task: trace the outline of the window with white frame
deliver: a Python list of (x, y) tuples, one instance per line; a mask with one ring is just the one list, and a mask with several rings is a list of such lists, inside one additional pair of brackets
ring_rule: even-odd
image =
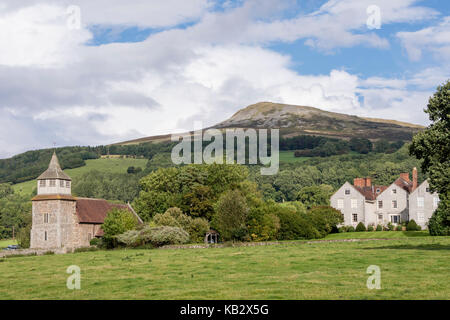
[(350, 189), (346, 189), (345, 191), (345, 195), (349, 195), (350, 193)]
[(392, 208), (396, 209), (398, 205), (397, 202), (397, 200), (392, 200)]
[(70, 181), (66, 181), (66, 188), (70, 188)]
[(357, 199), (351, 199), (351, 208), (357, 208)]
[(344, 207), (344, 200), (342, 199), (338, 199), (337, 202), (337, 208), (339, 209), (343, 209)]
[(383, 215), (381, 214), (378, 215), (378, 220), (382, 221), (383, 219)]
[(64, 186), (64, 180), (60, 180), (60, 187), (63, 188)]
[(356, 214), (352, 214), (352, 220), (353, 222), (357, 222), (358, 220), (358, 215)]
[(49, 186), (52, 187), (56, 187), (56, 180), (55, 179), (51, 179), (50, 181), (49, 179)]
[(392, 194), (396, 194), (397, 193), (397, 189), (392, 189)]
[(433, 200), (433, 204), (434, 208), (437, 208), (439, 204), (440, 200), (438, 197), (434, 197)]
[(425, 207), (424, 206), (424, 197), (417, 197), (417, 206), (421, 208)]
[(380, 200), (378, 202), (378, 208), (381, 209), (383, 208), (383, 202), (384, 201)]
[(46, 180), (40, 180), (39, 183), (40, 188), (41, 187), (45, 187), (46, 185)]

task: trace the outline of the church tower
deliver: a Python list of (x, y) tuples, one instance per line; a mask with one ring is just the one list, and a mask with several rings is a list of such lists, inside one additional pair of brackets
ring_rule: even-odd
[(76, 206), (76, 200), (71, 194), (71, 178), (62, 171), (56, 153), (53, 153), (48, 169), (37, 178), (37, 194), (32, 200), (32, 223), (30, 247), (36, 249), (63, 248), (70, 244), (72, 231), (73, 220), (75, 216)]

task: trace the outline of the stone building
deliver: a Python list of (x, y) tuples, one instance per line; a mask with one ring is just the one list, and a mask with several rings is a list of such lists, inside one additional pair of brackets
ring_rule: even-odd
[(37, 179), (37, 194), (32, 200), (32, 223), (30, 248), (35, 249), (46, 249), (63, 248), (70, 250), (75, 248), (89, 246), (90, 240), (94, 237), (99, 237), (103, 236), (103, 231), (101, 227), (108, 212), (114, 208), (126, 209), (133, 213), (142, 224), (142, 220), (138, 216), (130, 205), (112, 204), (103, 199), (95, 199), (74, 197), (71, 193), (71, 178), (62, 171), (56, 154), (54, 153), (51, 159), (48, 169), (41, 175)]
[(418, 185), (417, 174), (417, 169), (414, 168), (412, 174), (412, 180), (410, 180), (409, 173), (401, 173), (399, 177), (389, 186), (373, 185), (371, 178), (355, 178), (353, 184), (347, 182), (332, 195), (330, 199), (331, 206), (341, 211), (344, 218), (344, 225), (349, 225), (356, 226), (359, 222), (363, 222), (366, 226), (371, 225), (387, 225), (389, 222), (395, 225), (414, 219), (422, 228), (427, 228), (427, 223), (433, 213), (437, 208), (439, 201), (439, 197), (437, 193), (431, 193), (429, 187), (427, 179), (422, 184)]

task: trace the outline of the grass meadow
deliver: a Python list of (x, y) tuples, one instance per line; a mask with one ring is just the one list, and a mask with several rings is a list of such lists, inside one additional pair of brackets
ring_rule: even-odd
[[(0, 299), (450, 299), (450, 237), (405, 236), (390, 240), (372, 240), (357, 242), (314, 242), (298, 241), (265, 246), (231, 247), (199, 249), (129, 249), (24, 257), (12, 257), (0, 259)], [(69, 290), (66, 286), (67, 277), (66, 268), (74, 264), (81, 268), (81, 290)], [(381, 290), (369, 290), (365, 284), (369, 276), (366, 272), (369, 265), (378, 265), (381, 270)], [(401, 232), (387, 232), (391, 234), (406, 235)]]
[[(64, 170), (64, 172), (70, 176), (74, 180), (86, 173), (92, 170), (97, 170), (102, 172), (117, 173), (126, 173), (129, 166), (145, 168), (148, 160), (147, 159), (121, 158), (113, 158), (111, 159), (96, 159), (86, 160), (86, 165), (82, 167), (71, 169)], [(30, 195), (36, 186), (36, 180), (32, 180), (17, 184), (12, 186), (15, 192), (19, 194)]]

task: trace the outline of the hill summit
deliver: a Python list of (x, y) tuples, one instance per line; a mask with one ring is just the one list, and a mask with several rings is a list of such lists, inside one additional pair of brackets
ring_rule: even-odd
[(326, 111), (313, 107), (292, 105), (268, 102), (261, 102), (249, 106), (238, 111), (230, 118), (214, 126), (214, 128), (280, 128), (280, 133), (284, 136), (292, 136), (302, 134), (332, 136), (344, 138), (358, 137), (362, 137), (370, 139), (378, 139), (383, 138), (389, 140), (410, 140), (414, 133), (423, 128), (422, 126), (393, 120), (389, 120), (370, 118), (366, 118), (339, 113)]

